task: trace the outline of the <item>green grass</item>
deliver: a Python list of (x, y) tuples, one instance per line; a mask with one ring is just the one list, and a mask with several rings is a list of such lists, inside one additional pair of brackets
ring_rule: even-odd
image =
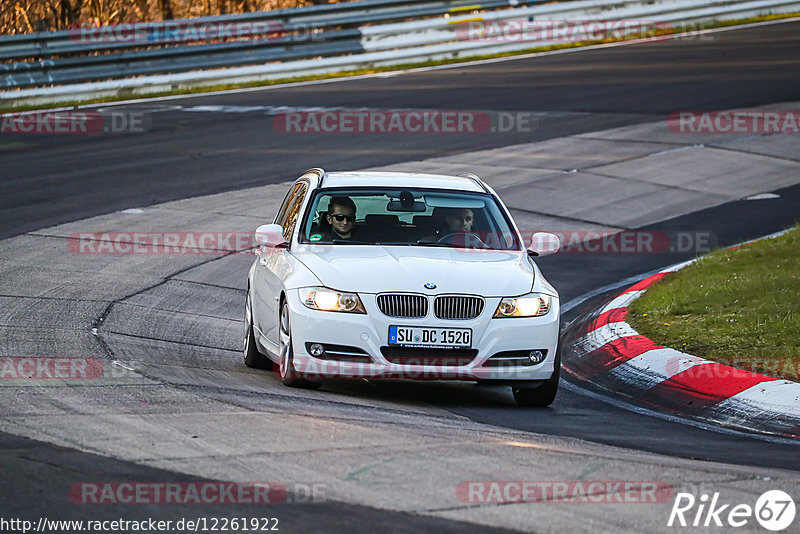
[(640, 333), (656, 342), (691, 354), (750, 371), (800, 381), (800, 224), (779, 238), (758, 241), (733, 250), (719, 250), (693, 264), (660, 280), (630, 306), (627, 321)]
[[(617, 41), (610, 40), (567, 43), (542, 47), (533, 47), (528, 49), (494, 54), (465, 56), (441, 60), (416, 62), (379, 67), (352, 70), (335, 73), (294, 77), (243, 83), (213, 85), (142, 94), (121, 94), (104, 98), (69, 101), (48, 104), (11, 106), (0, 104), (0, 111), (23, 111), (105, 103), (146, 98), (154, 98), (166, 96), (185, 95), (245, 88), (260, 87), (307, 81), (332, 79), (434, 66), (447, 65), (481, 60), (507, 57), (608, 43)], [(724, 21), (711, 21), (694, 25), (692, 29), (696, 31), (752, 23), (799, 17), (800, 12), (777, 14)], [(661, 31), (655, 35), (668, 35), (668, 32)]]

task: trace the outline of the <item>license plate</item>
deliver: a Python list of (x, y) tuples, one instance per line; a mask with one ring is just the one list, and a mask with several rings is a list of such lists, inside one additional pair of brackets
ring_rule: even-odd
[(439, 328), (423, 327), (395, 326), (389, 326), (389, 345), (411, 347), (448, 348), (471, 348), (472, 329)]

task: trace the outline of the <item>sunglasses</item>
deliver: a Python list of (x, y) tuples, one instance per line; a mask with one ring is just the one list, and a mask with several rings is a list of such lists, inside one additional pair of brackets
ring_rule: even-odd
[(330, 215), (338, 221), (341, 222), (346, 220), (350, 222), (355, 222), (357, 216), (353, 215), (336, 214), (334, 215)]

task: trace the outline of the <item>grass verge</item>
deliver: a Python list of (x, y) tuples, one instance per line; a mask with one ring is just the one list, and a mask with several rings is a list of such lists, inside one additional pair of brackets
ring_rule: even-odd
[[(24, 111), (83, 105), (89, 105), (138, 99), (185, 95), (257, 87), (262, 87), (307, 81), (323, 80), (436, 66), (456, 64), (483, 60), (517, 56), (527, 54), (617, 42), (621, 40), (608, 39), (601, 41), (593, 41), (568, 43), (495, 54), (466, 56), (433, 61), (426, 61), (371, 68), (359, 69), (326, 74), (303, 76), (243, 83), (211, 85), (142, 94), (122, 94), (103, 98), (69, 101), (60, 101), (56, 103), (33, 105), (9, 106), (0, 104), (0, 112), (11, 111)], [(717, 20), (694, 24), (691, 31), (681, 34), (676, 34), (674, 38), (689, 39), (696, 31), (760, 22), (765, 22), (800, 17), (800, 12), (794, 12), (722, 21)], [(647, 36), (648, 38), (659, 37), (668, 38), (673, 34), (663, 30)]]
[(800, 382), (800, 224), (778, 238), (763, 240), (734, 249), (719, 250), (691, 265), (662, 279), (629, 306), (627, 321), (640, 333), (658, 343), (698, 356), (738, 368)]

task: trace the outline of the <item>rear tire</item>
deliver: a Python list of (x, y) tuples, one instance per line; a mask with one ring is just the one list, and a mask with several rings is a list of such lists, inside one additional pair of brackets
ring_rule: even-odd
[(271, 369), (272, 365), (272, 361), (267, 357), (259, 352), (254, 335), (253, 320), (250, 293), (250, 289), (248, 288), (245, 307), (245, 325), (243, 355), (244, 362), (247, 367), (259, 369)]
[(559, 345), (556, 352), (556, 357), (554, 363), (554, 371), (550, 378), (543, 384), (535, 388), (513, 387), (511, 389), (516, 402), (521, 406), (532, 407), (546, 407), (553, 403), (556, 396), (559, 384), (561, 364), (561, 345), (559, 339)]

